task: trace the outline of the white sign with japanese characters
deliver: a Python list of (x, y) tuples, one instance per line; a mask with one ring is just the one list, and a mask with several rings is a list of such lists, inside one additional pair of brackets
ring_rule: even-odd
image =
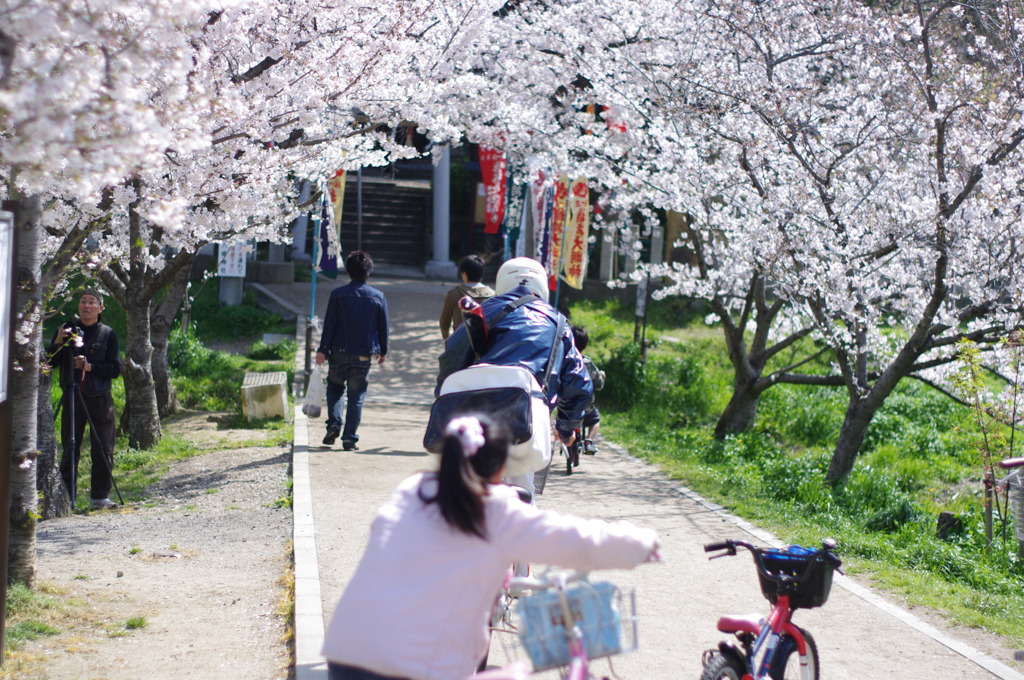
[(247, 249), (244, 242), (237, 242), (228, 244), (218, 244), (218, 276), (225, 277), (239, 277), (244, 278), (246, 274), (246, 267)]

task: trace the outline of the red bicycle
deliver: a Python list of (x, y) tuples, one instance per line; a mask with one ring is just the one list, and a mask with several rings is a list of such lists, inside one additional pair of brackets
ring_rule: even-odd
[(739, 646), (730, 641), (721, 641), (717, 648), (705, 651), (702, 660), (704, 668), (700, 680), (818, 680), (820, 671), (817, 646), (810, 633), (792, 623), (792, 617), (796, 609), (821, 607), (827, 601), (834, 571), (838, 570), (842, 562), (834, 552), (837, 544), (833, 539), (824, 539), (819, 550), (793, 546), (783, 549), (760, 548), (744, 541), (732, 540), (705, 545), (705, 552), (725, 551), (710, 558), (736, 555), (740, 546), (751, 552), (758, 572), (762, 592), (774, 607), (766, 619), (756, 615), (720, 617), (717, 629), (736, 636)]

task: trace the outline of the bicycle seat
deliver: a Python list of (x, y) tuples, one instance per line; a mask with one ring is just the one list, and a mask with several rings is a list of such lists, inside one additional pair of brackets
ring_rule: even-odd
[(763, 617), (759, 614), (751, 614), (747, 615), (724, 616), (719, 619), (717, 625), (718, 630), (722, 632), (732, 633), (737, 632), (747, 632), (756, 635), (760, 632), (761, 624)]

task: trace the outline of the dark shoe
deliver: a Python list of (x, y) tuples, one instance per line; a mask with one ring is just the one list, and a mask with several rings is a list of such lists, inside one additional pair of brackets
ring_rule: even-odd
[(354, 441), (343, 441), (343, 450), (348, 451), (352, 451), (358, 449), (357, 443)]
[(323, 444), (329, 446), (334, 444), (340, 434), (340, 430), (328, 429), (325, 436), (322, 441)]
[(593, 455), (597, 453), (597, 448), (595, 444), (590, 440), (584, 440), (583, 447), (583, 453), (587, 455)]

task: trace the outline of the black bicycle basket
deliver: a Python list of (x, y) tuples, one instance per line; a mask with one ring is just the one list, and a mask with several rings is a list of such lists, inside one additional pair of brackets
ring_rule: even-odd
[[(789, 593), (791, 608), (816, 608), (825, 604), (829, 595), (835, 566), (823, 555), (814, 550), (797, 546), (791, 546), (784, 549), (766, 549), (761, 552), (761, 563), (771, 576), (767, 576), (759, 571), (760, 586), (765, 597), (774, 605), (779, 595)], [(812, 563), (811, 570), (806, 579), (799, 583), (785, 582), (776, 577), (784, 576), (800, 578)]]

